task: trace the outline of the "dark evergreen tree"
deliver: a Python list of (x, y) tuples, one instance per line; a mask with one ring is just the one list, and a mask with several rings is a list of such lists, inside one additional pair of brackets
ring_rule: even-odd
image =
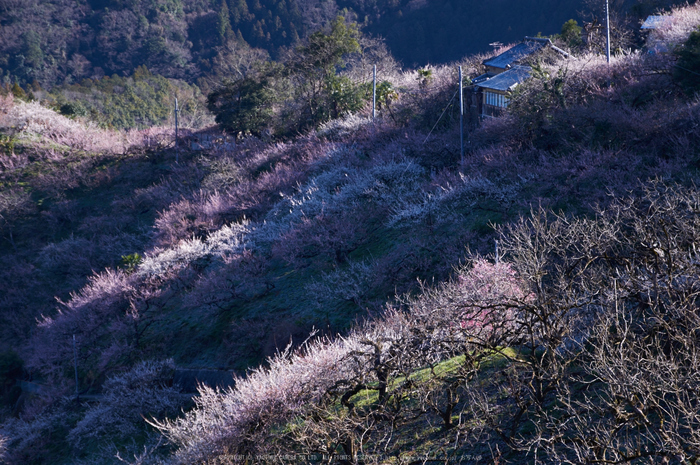
[(274, 86), (274, 81), (278, 73), (278, 68), (268, 64), (264, 70), (235, 81), (227, 81), (218, 89), (209, 94), (207, 101), (207, 106), (216, 116), (216, 122), (223, 128), (232, 133), (247, 133), (259, 135), (267, 128), (272, 119), (273, 113), (272, 107), (276, 100)]
[(217, 21), (217, 32), (221, 45), (225, 42), (226, 38), (231, 32), (230, 15), (228, 6), (226, 0), (221, 0), (221, 4), (219, 10)]
[(577, 20), (571, 19), (563, 24), (560, 35), (562, 40), (567, 43), (571, 47), (578, 47), (583, 43), (581, 34), (583, 29), (579, 26)]
[(698, 29), (692, 32), (686, 42), (676, 52), (678, 59), (674, 72), (674, 77), (679, 84), (690, 94), (700, 91), (700, 26)]

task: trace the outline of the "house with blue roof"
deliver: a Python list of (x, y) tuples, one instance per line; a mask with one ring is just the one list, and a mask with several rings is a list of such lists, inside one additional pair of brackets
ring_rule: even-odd
[(477, 113), (482, 117), (491, 117), (500, 115), (508, 106), (512, 91), (519, 85), (531, 77), (532, 68), (525, 63), (545, 49), (550, 49), (568, 58), (568, 53), (552, 44), (551, 40), (547, 38), (526, 37), (523, 41), (502, 53), (483, 62), (486, 72), (472, 80), (473, 89)]
[(652, 15), (648, 16), (641, 26), (641, 30), (645, 31), (646, 30), (655, 30), (664, 27), (668, 22), (672, 20), (672, 16), (660, 15)]
[(647, 34), (652, 31), (662, 29), (670, 25), (673, 19), (672, 16), (664, 15), (651, 15), (653, 16), (648, 16), (641, 26), (641, 32), (646, 34), (645, 50), (650, 54), (664, 53), (669, 51), (668, 44), (662, 41), (650, 41)]

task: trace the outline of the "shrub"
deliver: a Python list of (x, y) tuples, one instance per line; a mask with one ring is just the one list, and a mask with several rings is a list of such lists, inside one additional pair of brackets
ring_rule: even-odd
[(121, 265), (127, 272), (131, 272), (135, 271), (144, 258), (141, 255), (137, 253), (126, 255), (122, 255), (121, 260)]
[(349, 114), (344, 117), (330, 120), (320, 125), (318, 131), (319, 136), (327, 138), (331, 140), (344, 138), (372, 124), (372, 120), (357, 114)]
[(146, 419), (161, 419), (168, 415), (174, 415), (184, 403), (184, 399), (172, 384), (175, 367), (172, 360), (155, 362), (151, 361), (138, 363), (127, 372), (111, 377), (102, 385), (102, 397), (98, 403), (90, 407), (68, 434), (68, 440), (76, 450), (92, 449), (95, 445), (106, 446), (108, 442), (116, 444), (127, 444), (132, 441), (130, 448), (132, 453), (140, 450), (142, 445), (157, 441), (153, 431), (147, 426)]
[(88, 110), (79, 102), (71, 102), (63, 104), (60, 108), (59, 111), (62, 115), (73, 118), (82, 118), (88, 116)]

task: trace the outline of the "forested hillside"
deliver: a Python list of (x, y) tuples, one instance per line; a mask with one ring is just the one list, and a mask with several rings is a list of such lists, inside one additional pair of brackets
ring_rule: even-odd
[[(0, 84), (18, 97), (38, 100), (72, 118), (88, 118), (105, 128), (142, 128), (172, 123), (171, 117), (175, 98), (193, 114), (204, 107), (204, 97), (227, 79), (235, 80), (248, 76), (269, 60), (285, 62), (298, 45), (315, 31), (330, 28), (337, 15), (356, 22), (364, 35), (384, 38), (389, 51), (399, 62), (411, 67), (448, 62), (467, 55), (492, 50), (491, 43), (507, 44), (521, 40), (525, 35), (556, 35), (567, 20), (601, 22), (604, 4), (598, 0), (493, 2), (436, 0), (206, 0), (88, 1), (66, 2), (59, 0), (4, 0), (0, 5)], [(616, 0), (611, 3), (615, 30), (634, 30), (644, 16), (674, 2), (660, 0)], [(201, 111), (187, 123), (202, 127), (210, 122)], [(638, 38), (632, 33), (621, 46), (629, 49)], [(600, 29), (595, 29), (595, 47), (600, 48), (602, 37)]]
[[(151, 72), (169, 78), (183, 79), (191, 84), (201, 77), (220, 74), (231, 78), (231, 61), (254, 52), (249, 47), (263, 50), (276, 58), (281, 47), (288, 47), (329, 23), (341, 13), (365, 27), (366, 32), (385, 37), (392, 54), (406, 65), (447, 62), (468, 54), (486, 51), (490, 42), (510, 43), (528, 35), (557, 33), (565, 21), (572, 18), (580, 20), (601, 17), (600, 2), (568, 1), (529, 1), (511, 2), (500, 0), (495, 2), (436, 0), (160, 0), (134, 1), (109, 0), (77, 1), (46, 0), (4, 0), (0, 5), (0, 72), (3, 85), (18, 83), (26, 90), (49, 89), (55, 86), (114, 75), (128, 76), (139, 66), (146, 66)], [(619, 15), (632, 14), (633, 21), (667, 2), (612, 2)]]

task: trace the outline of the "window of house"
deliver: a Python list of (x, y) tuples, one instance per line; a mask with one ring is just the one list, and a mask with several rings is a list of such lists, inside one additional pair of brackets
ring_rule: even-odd
[(497, 107), (507, 108), (509, 103), (509, 99), (505, 95), (487, 91), (484, 91), (484, 104)]

